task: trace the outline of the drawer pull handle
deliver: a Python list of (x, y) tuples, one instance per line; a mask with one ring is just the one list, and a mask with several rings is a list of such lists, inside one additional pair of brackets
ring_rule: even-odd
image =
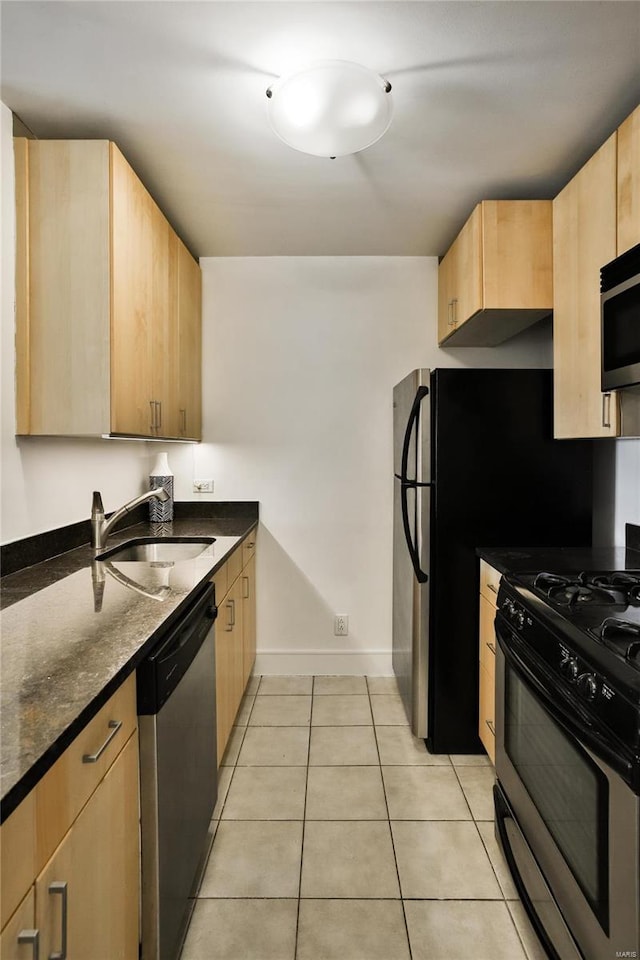
[(39, 933), (38, 929), (24, 929), (18, 933), (17, 940), (18, 944), (31, 944), (33, 949), (33, 960), (39, 960)]
[(93, 754), (84, 754), (82, 758), (82, 762), (87, 764), (97, 762), (100, 757), (105, 750), (116, 735), (122, 726), (122, 721), (110, 720), (108, 726), (111, 732), (97, 752)]
[(61, 945), (60, 952), (53, 952), (49, 954), (49, 960), (66, 960), (67, 956), (67, 937), (68, 899), (67, 882), (59, 881), (55, 881), (50, 884), (48, 888), (49, 894), (62, 896), (61, 921)]
[(495, 585), (491, 583), (487, 583), (487, 588), (496, 594), (498, 593), (498, 589)]
[(487, 641), (486, 644), (490, 651), (495, 655), (496, 653), (496, 649), (494, 643)]
[(611, 428), (611, 393), (604, 393), (602, 397), (602, 426), (605, 428)]
[(243, 576), (243, 599), (249, 599), (249, 576)]
[(235, 600), (231, 600), (227, 602), (226, 606), (229, 612), (229, 616), (228, 621), (226, 628), (225, 628), (227, 632), (231, 632), (235, 624)]
[(493, 736), (495, 737), (495, 727), (493, 721), (489, 720), (486, 720), (485, 722)]
[(248, 549), (252, 549), (255, 545), (255, 541), (251, 541), (246, 543), (246, 548)]

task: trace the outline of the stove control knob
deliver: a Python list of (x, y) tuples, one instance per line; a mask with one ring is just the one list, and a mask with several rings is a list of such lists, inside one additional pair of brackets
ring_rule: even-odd
[(561, 671), (568, 680), (573, 683), (577, 681), (579, 674), (579, 669), (577, 660), (572, 657), (565, 657), (561, 662), (560, 667)]
[(579, 676), (577, 683), (580, 692), (588, 701), (593, 701), (597, 695), (598, 691), (597, 681), (595, 675), (586, 673)]

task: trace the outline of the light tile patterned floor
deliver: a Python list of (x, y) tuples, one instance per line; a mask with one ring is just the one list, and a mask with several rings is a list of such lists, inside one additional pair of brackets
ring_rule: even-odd
[(494, 837), (492, 801), (493, 771), (486, 757), (428, 755), (424, 742), (411, 736), (393, 678), (335, 677), (252, 677), (219, 771), (219, 795), (212, 825), (215, 838), (182, 954), (182, 960), (544, 960)]

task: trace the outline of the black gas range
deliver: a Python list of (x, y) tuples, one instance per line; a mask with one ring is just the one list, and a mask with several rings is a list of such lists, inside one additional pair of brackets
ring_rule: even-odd
[(496, 621), (496, 832), (512, 871), (520, 895), (550, 958), (557, 960), (594, 960), (640, 956), (640, 568), (619, 570), (536, 571), (503, 576), (498, 594)]
[(619, 571), (541, 572), (523, 573), (503, 578), (498, 604), (499, 611), (512, 625), (531, 653), (541, 658), (554, 686), (575, 697), (576, 705), (595, 727), (601, 724), (600, 737), (612, 737), (611, 748), (615, 750), (617, 740), (627, 781), (640, 791), (640, 620), (640, 569)]

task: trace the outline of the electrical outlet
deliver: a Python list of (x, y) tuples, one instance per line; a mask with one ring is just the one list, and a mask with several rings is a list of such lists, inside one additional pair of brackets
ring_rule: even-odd
[(342, 615), (336, 615), (334, 619), (334, 635), (339, 636), (348, 636), (348, 616)]
[(193, 479), (193, 493), (213, 493), (213, 479)]

